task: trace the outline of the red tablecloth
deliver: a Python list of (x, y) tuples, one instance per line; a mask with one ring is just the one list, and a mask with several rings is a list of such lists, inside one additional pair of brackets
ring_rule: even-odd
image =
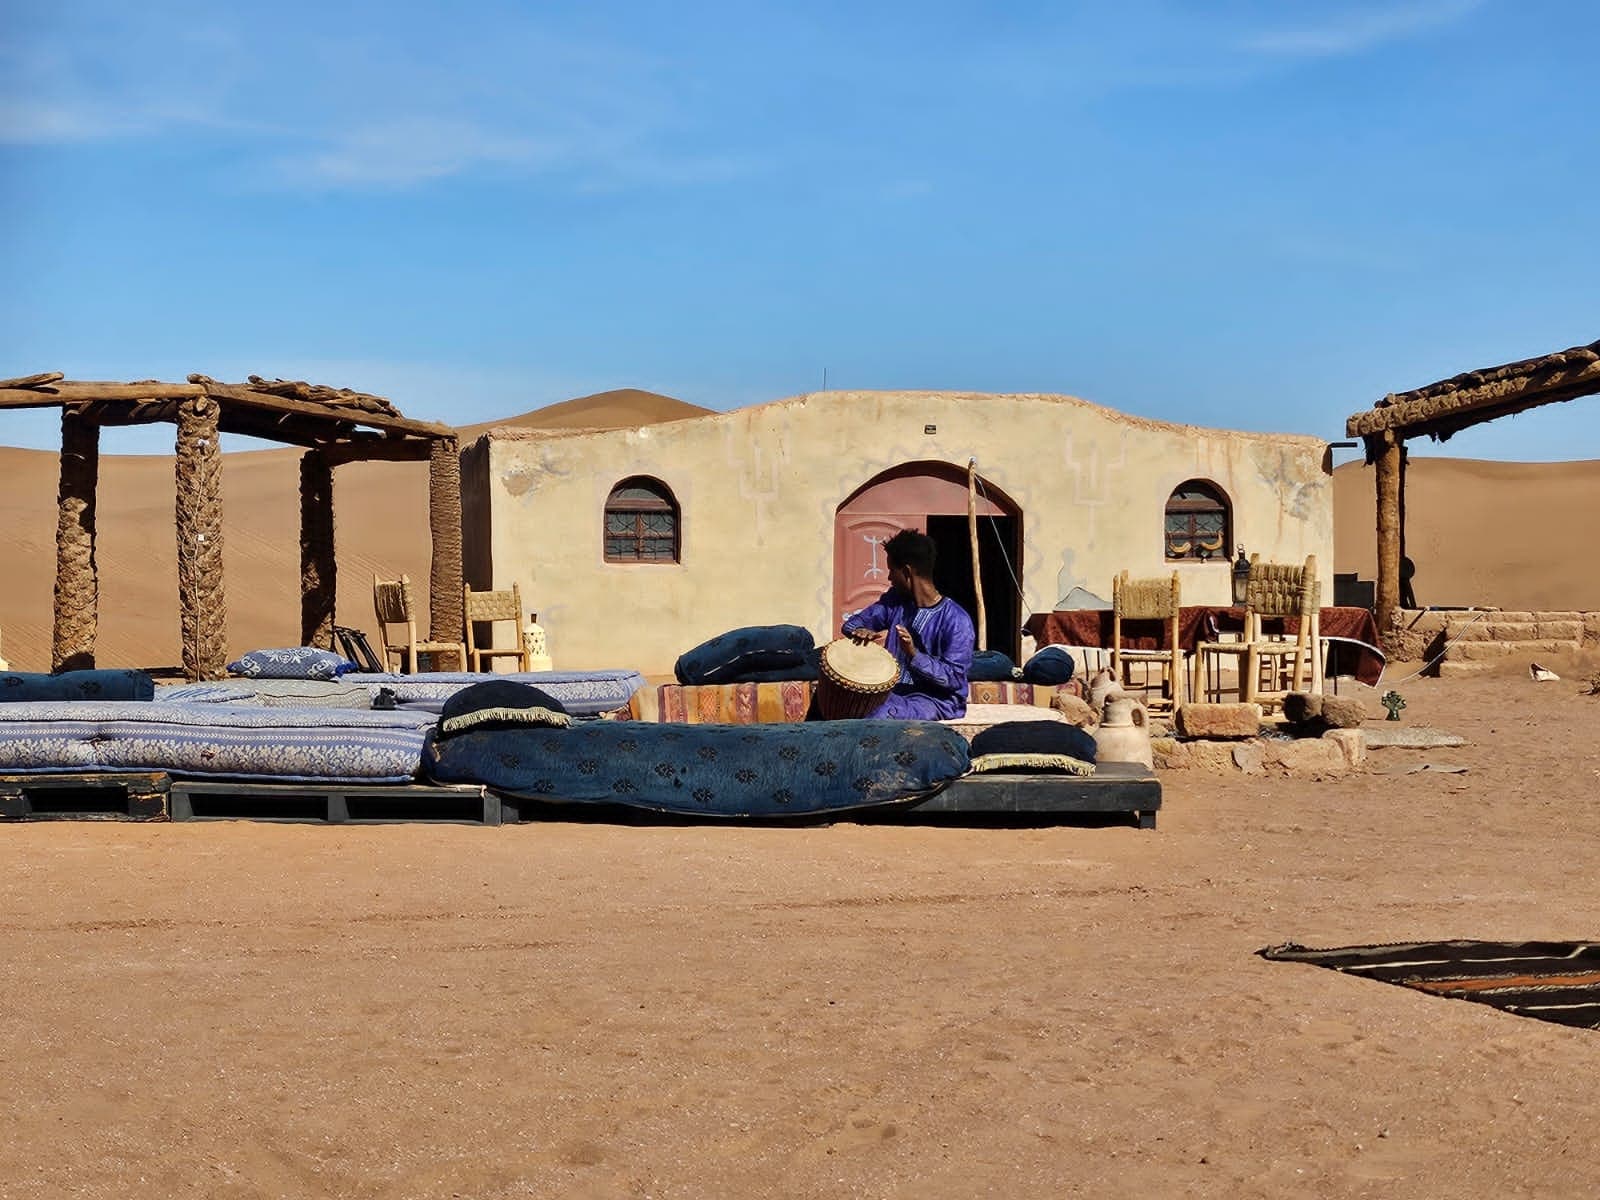
[[(1110, 645), (1113, 617), (1111, 610), (1059, 610), (1031, 615), (1023, 628), (1041, 646), (1052, 644), (1099, 647)], [(1324, 637), (1347, 638), (1371, 648), (1355, 647), (1354, 675), (1364, 683), (1377, 684), (1385, 661), (1378, 647), (1378, 631), (1372, 612), (1362, 607), (1324, 607), (1319, 612), (1320, 633)], [(1213, 639), (1218, 631), (1242, 631), (1245, 610), (1241, 607), (1188, 606), (1180, 608), (1179, 635), (1181, 647), (1191, 654), (1201, 641)], [(1165, 649), (1165, 624), (1157, 621), (1124, 621), (1124, 643), (1131, 649)], [(1268, 632), (1297, 633), (1297, 619), (1263, 622)]]

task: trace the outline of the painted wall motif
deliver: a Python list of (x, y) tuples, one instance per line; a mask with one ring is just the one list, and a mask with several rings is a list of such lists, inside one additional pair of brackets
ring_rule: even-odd
[[(466, 556), (480, 585), (519, 582), (530, 609), (539, 611), (557, 668), (628, 667), (666, 673), (682, 650), (735, 626), (783, 622), (808, 626), (821, 642), (832, 636), (835, 515), (841, 503), (871, 478), (903, 463), (932, 460), (965, 470), (969, 459), (1023, 511), (1022, 612), (1048, 610), (1075, 585), (1108, 597), (1112, 576), (1126, 567), (1137, 576), (1171, 572), (1162, 547), (1166, 499), (1185, 479), (1208, 479), (1227, 492), (1233, 509), (1233, 540), (1269, 561), (1297, 562), (1316, 553), (1326, 595), (1332, 595), (1332, 481), (1325, 469), (1326, 443), (1316, 438), (1203, 429), (1130, 417), (1071, 397), (909, 392), (832, 392), (631, 430), (581, 432), (494, 431), (463, 453)], [(671, 488), (682, 510), (680, 564), (607, 564), (602, 559), (603, 507), (613, 485), (629, 475), (651, 475)], [(1186, 603), (1226, 603), (1231, 589), (1225, 559), (1177, 564)]]

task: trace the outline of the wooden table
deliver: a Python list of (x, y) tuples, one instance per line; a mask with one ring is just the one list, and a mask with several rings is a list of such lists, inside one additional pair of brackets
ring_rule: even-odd
[[(1381, 677), (1385, 659), (1378, 645), (1378, 629), (1371, 610), (1356, 607), (1324, 607), (1318, 611), (1321, 637), (1348, 639), (1355, 660), (1351, 673), (1363, 683), (1376, 684)], [(1075, 646), (1110, 647), (1113, 619), (1112, 610), (1081, 609), (1031, 614), (1023, 628), (1041, 646), (1056, 644)], [(1219, 633), (1243, 631), (1245, 609), (1241, 606), (1187, 606), (1180, 608), (1179, 639), (1182, 650), (1192, 654), (1201, 641), (1216, 640)], [(1134, 621), (1123, 620), (1124, 644), (1129, 649), (1166, 649), (1166, 623), (1158, 620)], [(1289, 618), (1262, 620), (1266, 633), (1298, 633), (1298, 619)]]

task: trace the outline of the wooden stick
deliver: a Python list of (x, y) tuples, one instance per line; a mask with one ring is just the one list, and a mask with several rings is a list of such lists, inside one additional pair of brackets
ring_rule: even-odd
[(65, 376), (60, 372), (48, 372), (27, 376), (0, 380), (0, 389), (22, 389), (43, 386), (62, 380)]
[(987, 650), (986, 616), (982, 582), (976, 504), (976, 459), (969, 460), (968, 477), (968, 520), (973, 580), (975, 595), (977, 646), (979, 650)]

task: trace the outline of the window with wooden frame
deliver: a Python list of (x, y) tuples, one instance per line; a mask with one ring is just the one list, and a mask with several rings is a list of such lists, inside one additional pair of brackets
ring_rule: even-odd
[(1228, 560), (1228, 547), (1232, 544), (1231, 507), (1226, 494), (1214, 484), (1204, 480), (1192, 479), (1181, 484), (1174, 490), (1166, 504), (1164, 538), (1166, 560), (1173, 561)]
[(670, 489), (660, 481), (646, 476), (635, 476), (623, 480), (613, 488), (606, 502), (604, 516), (604, 560), (615, 563), (675, 563), (680, 561), (680, 508)]

